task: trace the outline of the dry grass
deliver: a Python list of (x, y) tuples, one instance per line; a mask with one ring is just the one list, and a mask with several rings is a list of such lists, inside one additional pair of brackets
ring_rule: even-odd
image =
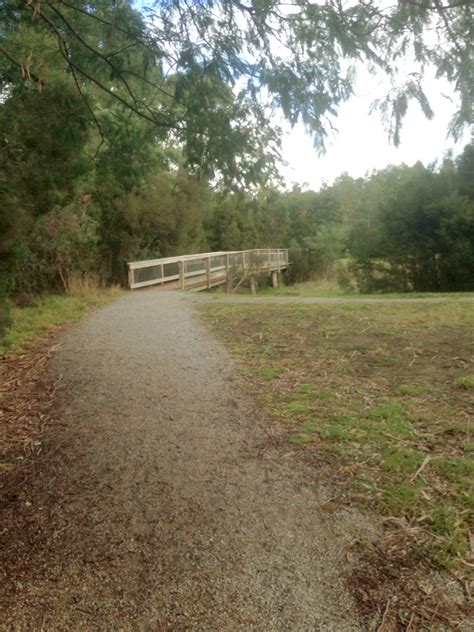
[[(474, 513), (473, 411), (474, 403), (472, 380), (474, 361), (474, 310), (472, 305), (449, 302), (440, 304), (286, 305), (205, 305), (205, 316), (241, 361), (241, 371), (283, 441), (290, 442), (298, 454), (316, 466), (315, 475), (332, 481), (336, 489), (334, 503), (353, 503), (388, 517), (392, 535), (396, 533), (412, 560), (423, 559), (448, 569), (463, 581), (474, 566), (471, 531)], [(407, 533), (411, 544), (407, 549)]]
[(90, 279), (74, 286), (74, 291), (67, 295), (55, 295), (43, 297), (26, 307), (16, 307), (12, 309), (12, 323), (4, 339), (0, 345), (0, 475), (28, 459), (32, 454), (41, 450), (41, 436), (45, 425), (54, 419), (54, 408), (55, 394), (58, 384), (51, 384), (47, 372), (48, 360), (55, 350), (55, 342), (57, 335), (63, 326), (78, 319), (95, 307), (101, 306), (121, 293), (117, 288), (102, 290)]

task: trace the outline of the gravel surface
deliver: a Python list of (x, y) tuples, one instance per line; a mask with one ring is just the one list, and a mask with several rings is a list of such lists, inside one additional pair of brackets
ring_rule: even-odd
[(63, 424), (43, 450), (43, 465), (22, 503), (43, 520), (39, 534), (22, 542), (13, 596), (0, 624), (6, 630), (223, 631), (239, 630), (343, 632), (361, 630), (345, 580), (349, 547), (356, 538), (372, 538), (375, 527), (353, 510), (328, 511), (323, 507), (328, 492), (315, 484), (315, 472), (272, 443), (263, 419), (241, 387), (232, 359), (193, 314), (195, 295), (153, 291), (129, 293), (62, 334), (51, 377), (62, 376), (64, 387), (60, 402)]
[(396, 304), (400, 303), (405, 304), (458, 303), (458, 302), (474, 304), (474, 298), (467, 296), (443, 297), (405, 298), (394, 298), (348, 297), (319, 297), (297, 296), (253, 296), (249, 294), (233, 295), (230, 296), (222, 292), (217, 292), (212, 294), (204, 293), (199, 294), (197, 300), (205, 302), (210, 301), (222, 303), (244, 303), (267, 304), (345, 304), (349, 303), (384, 304)]

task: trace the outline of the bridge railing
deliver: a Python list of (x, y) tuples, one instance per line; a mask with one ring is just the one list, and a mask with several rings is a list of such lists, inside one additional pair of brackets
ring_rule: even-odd
[(203, 289), (230, 282), (234, 278), (266, 272), (280, 271), (288, 267), (288, 249), (254, 249), (238, 251), (224, 251), (208, 253), (203, 253), (128, 263), (128, 277), (130, 289), (134, 289), (154, 285), (166, 285), (171, 288), (188, 289)]

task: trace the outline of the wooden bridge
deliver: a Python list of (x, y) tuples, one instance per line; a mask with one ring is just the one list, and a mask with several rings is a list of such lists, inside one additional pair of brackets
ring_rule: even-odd
[(207, 289), (220, 285), (226, 285), (229, 292), (241, 285), (245, 279), (249, 280), (252, 290), (255, 290), (257, 276), (264, 274), (271, 274), (273, 285), (278, 286), (278, 274), (289, 266), (288, 249), (255, 249), (252, 250), (212, 252), (142, 261), (128, 263), (128, 279), (130, 288), (135, 289), (155, 285), (168, 289), (195, 290)]

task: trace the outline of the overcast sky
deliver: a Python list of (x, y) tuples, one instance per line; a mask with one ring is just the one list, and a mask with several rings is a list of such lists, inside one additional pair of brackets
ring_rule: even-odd
[(381, 169), (390, 164), (415, 164), (418, 160), (426, 165), (443, 156), (447, 150), (453, 149), (455, 154), (460, 153), (469, 140), (468, 132), (458, 144), (447, 136), (448, 125), (454, 111), (453, 101), (444, 95), (454, 96), (448, 83), (431, 78), (426, 85), (426, 91), (435, 114), (433, 120), (427, 120), (416, 103), (411, 104), (403, 126), (400, 146), (396, 148), (390, 144), (379, 113), (369, 114), (370, 104), (376, 98), (382, 95), (384, 87), (380, 81), (371, 77), (365, 72), (360, 72), (354, 97), (340, 108), (340, 114), (335, 123), (339, 132), (328, 146), (326, 154), (318, 156), (310, 137), (300, 125), (292, 129), (286, 124), (281, 125), (286, 131), (283, 143), (283, 157), (289, 165), (280, 169), (289, 189), (294, 182), (317, 191), (324, 181), (330, 183), (343, 171), (356, 178), (376, 169)]
[[(412, 165), (419, 161), (426, 165), (442, 158), (451, 149), (456, 156), (471, 139), (467, 130), (462, 139), (456, 143), (447, 134), (449, 123), (456, 109), (454, 102), (456, 98), (448, 82), (434, 79), (434, 68), (431, 77), (425, 78), (423, 85), (435, 117), (428, 121), (416, 103), (411, 103), (403, 124), (400, 147), (395, 147), (390, 142), (379, 113), (368, 114), (373, 101), (386, 95), (390, 88), (390, 81), (386, 75), (371, 76), (364, 66), (359, 66), (354, 96), (340, 108), (338, 118), (333, 122), (339, 131), (332, 139), (328, 139), (326, 153), (319, 156), (314, 148), (311, 136), (306, 133), (302, 125), (298, 125), (293, 128), (275, 113), (273, 120), (285, 131), (282, 147), (282, 155), (287, 164), (281, 166), (280, 170), (288, 189), (295, 183), (307, 188), (318, 190), (324, 182), (330, 183), (340, 174), (346, 172), (353, 177), (363, 176), (374, 170), (402, 163)], [(416, 63), (412, 68), (409, 56), (398, 68), (398, 78), (404, 80), (409, 72), (417, 69)], [(140, 9), (151, 4), (149, 0), (134, 0)], [(277, 44), (276, 49), (282, 56), (288, 52)], [(428, 76), (430, 69), (425, 69)]]

